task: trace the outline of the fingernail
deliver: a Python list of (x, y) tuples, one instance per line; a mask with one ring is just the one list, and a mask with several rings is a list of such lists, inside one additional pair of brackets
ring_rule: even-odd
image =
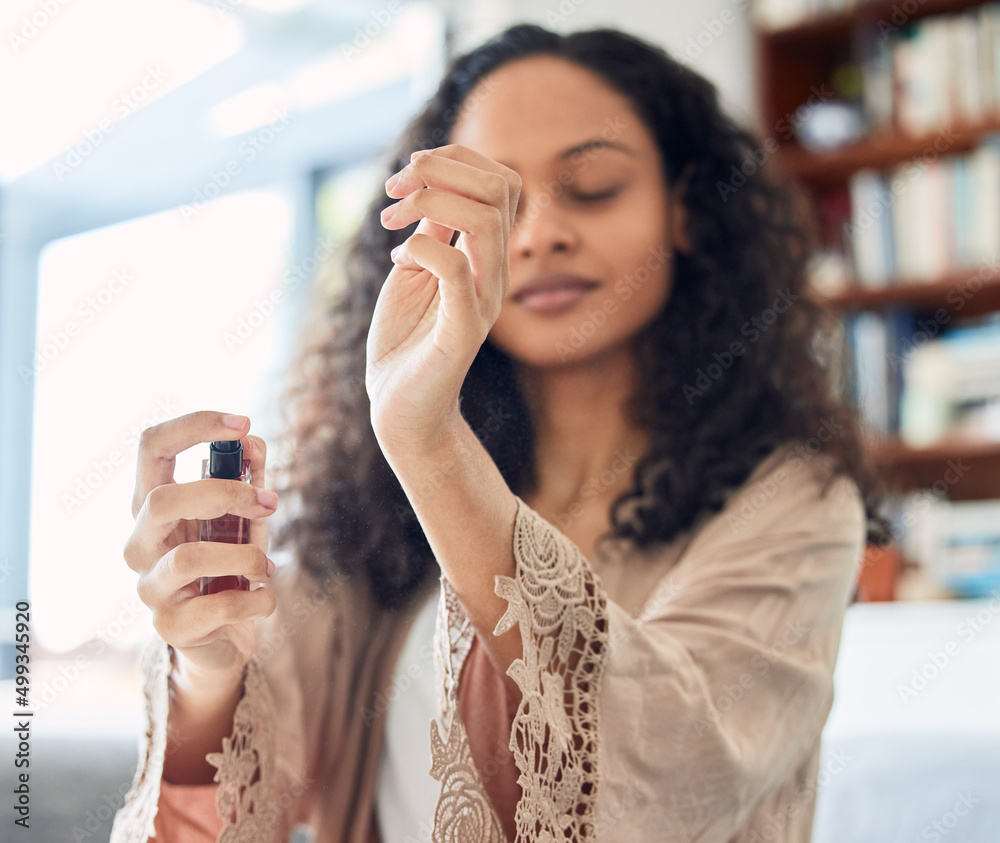
[(390, 253), (390, 257), (394, 262), (397, 255), (402, 248), (403, 243), (393, 248)]
[(256, 493), (258, 502), (263, 506), (269, 509), (275, 509), (278, 501), (278, 496), (274, 491), (262, 488), (258, 488)]
[(267, 560), (267, 564), (266, 573), (267, 577), (271, 577), (275, 570), (275, 563), (268, 556)]
[(380, 216), (383, 222), (389, 222), (395, 214), (398, 207), (398, 203), (395, 203), (383, 209)]
[(250, 419), (243, 415), (224, 415), (221, 422), (226, 426), (235, 430), (239, 430), (245, 427)]
[(415, 151), (411, 154), (411, 161), (423, 155), (428, 154), (432, 151), (428, 149), (419, 150)]
[(393, 175), (386, 181), (385, 186), (387, 191), (391, 191), (398, 181), (400, 177), (400, 172)]

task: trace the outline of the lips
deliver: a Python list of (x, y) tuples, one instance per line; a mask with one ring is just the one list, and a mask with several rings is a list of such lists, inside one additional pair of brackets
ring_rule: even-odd
[(568, 274), (553, 274), (535, 278), (520, 287), (511, 297), (512, 301), (532, 310), (549, 312), (562, 310), (573, 305), (592, 290), (599, 286), (598, 282), (581, 277)]

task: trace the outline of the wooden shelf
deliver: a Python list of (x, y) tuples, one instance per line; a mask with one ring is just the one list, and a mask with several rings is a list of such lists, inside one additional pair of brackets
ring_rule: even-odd
[[(1000, 132), (1000, 108), (973, 122), (954, 121), (922, 134), (907, 134), (891, 128), (878, 129), (853, 144), (825, 152), (811, 152), (795, 141), (795, 114), (801, 106), (830, 96), (834, 74), (846, 67), (857, 67), (864, 39), (886, 37), (911, 21), (983, 6), (986, 0), (926, 0), (905, 4), (897, 0), (856, 1), (855, 7), (841, 12), (828, 12), (776, 30), (755, 26), (756, 57), (760, 82), (761, 134), (779, 144), (768, 165), (800, 183), (810, 207), (802, 212), (820, 222), (825, 211), (835, 217), (830, 224), (837, 228), (852, 177), (864, 168), (885, 171), (913, 162), (969, 153)], [(926, 448), (911, 448), (897, 438), (871, 440), (866, 446), (875, 467), (891, 488), (899, 492), (938, 489), (954, 500), (1000, 497), (1000, 442), (973, 441), (955, 436)], [(1000, 257), (976, 266), (959, 268), (935, 279), (897, 278), (887, 287), (871, 289), (857, 283), (829, 297), (812, 291), (810, 297), (832, 311), (862, 310), (875, 311), (905, 306), (944, 319), (940, 309), (959, 319), (1000, 312)]]
[(786, 27), (772, 29), (756, 26), (755, 30), (759, 38), (767, 40), (772, 44), (790, 44), (798, 42), (828, 41), (833, 38), (847, 37), (854, 25), (876, 25), (883, 20), (890, 25), (895, 26), (893, 15), (897, 21), (901, 12), (907, 21), (938, 14), (956, 12), (982, 4), (985, 0), (920, 0), (917, 9), (911, 14), (902, 11), (900, 0), (877, 0), (838, 12), (826, 13), (811, 17)]
[(832, 296), (813, 295), (814, 299), (829, 308), (837, 310), (856, 309), (876, 310), (902, 305), (918, 309), (936, 310), (943, 308), (953, 315), (978, 316), (1000, 310), (1000, 265), (969, 267), (930, 282), (900, 280), (892, 285), (884, 288), (869, 288), (855, 284)]
[(901, 492), (938, 487), (952, 500), (967, 500), (1000, 497), (1000, 441), (986, 441), (955, 438), (947, 439), (928, 447), (916, 448), (907, 445), (897, 438), (873, 441), (869, 446), (869, 455), (893, 489)]
[(972, 124), (955, 124), (924, 135), (903, 135), (886, 132), (863, 139), (846, 147), (821, 153), (812, 152), (796, 144), (787, 144), (776, 150), (784, 169), (789, 175), (816, 186), (834, 186), (846, 182), (853, 173), (865, 168), (888, 169), (927, 154), (935, 153), (935, 157), (966, 153), (972, 150), (990, 134), (1000, 132), (1000, 113), (986, 120)]

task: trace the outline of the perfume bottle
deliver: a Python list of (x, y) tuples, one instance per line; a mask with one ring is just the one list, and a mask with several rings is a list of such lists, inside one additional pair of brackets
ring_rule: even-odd
[[(242, 443), (238, 440), (213, 441), (210, 445), (210, 456), (202, 461), (202, 478), (236, 479), (247, 483), (251, 483), (250, 459), (244, 459)], [(249, 543), (249, 519), (235, 514), (227, 513), (214, 519), (199, 521), (200, 540), (242, 544)], [(200, 577), (200, 590), (202, 594), (211, 594), (230, 589), (249, 590), (249, 581), (243, 576), (228, 575), (216, 577)]]

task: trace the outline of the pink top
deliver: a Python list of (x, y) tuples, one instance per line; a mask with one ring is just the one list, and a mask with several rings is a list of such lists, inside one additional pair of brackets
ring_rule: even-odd
[[(515, 840), (514, 813), (522, 792), (517, 782), (517, 770), (513, 763), (497, 763), (495, 746), (508, 741), (517, 704), (477, 640), (473, 644), (462, 673), (458, 702), (469, 733), (469, 742), (473, 757), (489, 797), (503, 823), (508, 840)], [(217, 840), (224, 824), (215, 809), (216, 786), (184, 786), (162, 781), (158, 810), (155, 820), (157, 838), (162, 841), (176, 840), (188, 843), (212, 843)]]
[[(854, 480), (840, 476), (824, 488), (827, 458), (791, 443), (768, 456), (718, 513), (703, 517), (676, 541), (641, 552), (625, 543), (588, 561), (568, 538), (519, 499), (514, 535), (515, 578), (497, 577), (497, 592), (510, 606), (495, 634), (518, 627), (524, 655), (508, 671), (522, 692), (514, 709), (447, 581), (442, 579), (438, 610), (439, 714), (430, 725), (431, 775), (441, 783), (432, 840), (698, 840), (702, 843), (745, 843), (759, 839), (806, 843), (811, 835), (822, 729), (832, 703), (833, 675), (843, 619), (854, 585), (865, 537), (864, 509)], [(169, 663), (166, 646), (154, 639), (146, 656), (146, 698), (150, 725), (133, 788), (117, 817), (111, 841), (175, 841), (285, 841), (297, 821), (317, 830), (316, 841), (377, 841), (373, 791), (385, 720), (373, 702), (387, 688), (413, 614), (381, 614), (348, 583), (339, 583), (328, 598), (319, 599), (305, 576), (284, 565), (274, 580), (280, 608), (257, 628), (258, 648), (247, 670), (232, 739), (208, 759), (218, 767), (219, 784), (189, 787), (161, 784)], [(514, 764), (491, 763), (498, 735), (507, 737)]]

